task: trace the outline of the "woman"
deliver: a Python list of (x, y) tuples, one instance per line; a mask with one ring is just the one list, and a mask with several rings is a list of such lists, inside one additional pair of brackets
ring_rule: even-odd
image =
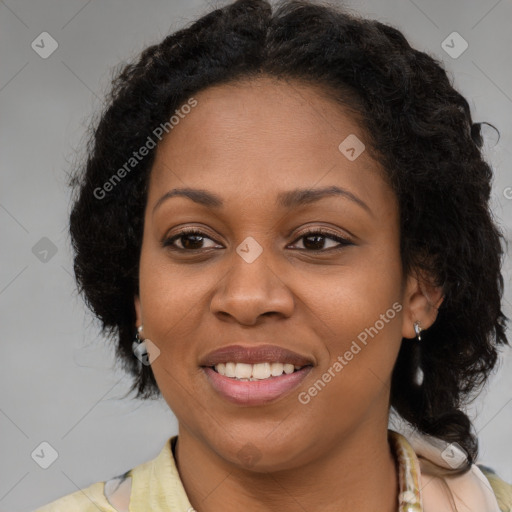
[[(489, 469), (476, 466), (477, 442), (469, 419), (461, 410), (466, 398), (484, 382), (495, 365), (499, 346), (507, 343), (502, 310), (501, 235), (489, 209), (492, 171), (482, 158), (480, 126), (472, 122), (468, 103), (452, 86), (438, 61), (410, 47), (400, 32), (379, 22), (357, 18), (338, 9), (300, 1), (282, 2), (275, 11), (263, 0), (244, 0), (216, 10), (143, 52), (138, 61), (125, 67), (114, 81), (110, 102), (96, 128), (87, 162), (73, 180), (77, 192), (70, 223), (78, 285), (106, 331), (118, 338), (117, 352), (134, 378), (133, 388), (142, 399), (162, 395), (178, 419), (180, 433), (168, 440), (158, 457), (106, 482), (100, 482), (39, 509), (43, 511), (242, 511), (499, 511), (511, 506), (512, 488)], [(405, 436), (387, 428), (391, 411), (404, 420), (410, 429)]]

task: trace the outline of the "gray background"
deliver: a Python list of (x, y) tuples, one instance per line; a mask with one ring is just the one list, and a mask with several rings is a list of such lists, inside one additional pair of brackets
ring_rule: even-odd
[[(69, 200), (65, 171), (79, 154), (90, 115), (101, 107), (101, 98), (108, 86), (112, 67), (209, 10), (212, 4), (199, 0), (176, 1), (94, 0), (52, 1), (0, 0), (0, 46), (1, 164), (0, 221), (2, 237), (0, 279), (1, 327), (4, 350), (0, 362), (0, 511), (26, 511), (98, 481), (105, 480), (156, 456), (166, 439), (177, 432), (177, 423), (164, 401), (143, 403), (120, 398), (130, 385), (125, 375), (115, 366), (109, 346), (99, 336), (98, 327), (75, 292), (67, 227)], [(460, 91), (468, 98), (476, 121), (491, 121), (502, 133), (498, 145), (493, 130), (488, 130), (487, 157), (496, 169), (492, 209), (510, 241), (512, 227), (512, 185), (511, 160), (512, 89), (511, 85), (512, 7), (511, 0), (440, 1), (413, 0), (351, 1), (345, 5), (400, 28), (415, 46), (442, 59)], [(512, 481), (512, 350), (505, 351), (496, 375), (470, 408), (481, 443), (481, 461), (495, 468), (505, 480)], [(48, 59), (42, 59), (30, 45), (45, 30), (58, 42), (58, 48)], [(448, 55), (440, 44), (455, 30), (470, 44), (467, 50), (456, 59)], [(44, 440), (58, 452), (58, 459), (45, 471), (30, 456)], [(504, 269), (506, 288), (504, 311), (511, 318), (510, 295), (511, 256), (509, 251)], [(46, 256), (39, 248), (51, 248)]]

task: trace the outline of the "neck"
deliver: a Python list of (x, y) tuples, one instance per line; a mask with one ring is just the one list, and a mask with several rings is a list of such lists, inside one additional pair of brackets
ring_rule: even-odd
[(180, 426), (178, 442), (176, 446), (176, 463), (183, 485), (191, 503), (197, 512), (231, 511), (248, 510), (259, 512), (288, 512), (300, 510), (311, 512), (327, 511), (348, 512), (356, 509), (360, 512), (367, 512), (378, 510), (382, 512), (396, 512), (398, 505), (398, 481), (396, 464), (387, 439), (387, 424), (376, 433), (375, 423), (358, 428), (337, 441), (326, 453), (320, 453), (306, 465), (284, 470), (259, 472), (239, 467), (222, 458), (205, 443)]

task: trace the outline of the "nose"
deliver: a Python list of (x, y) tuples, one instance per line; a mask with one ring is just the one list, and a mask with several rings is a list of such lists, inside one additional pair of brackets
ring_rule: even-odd
[(211, 311), (223, 321), (232, 320), (244, 325), (251, 326), (261, 322), (263, 318), (270, 316), (286, 318), (291, 317), (295, 305), (293, 295), (286, 283), (283, 272), (279, 275), (275, 264), (270, 265), (269, 259), (266, 254), (267, 249), (253, 261), (246, 260), (237, 253), (233, 252), (233, 261), (229, 263), (231, 268), (220, 282), (211, 300)]

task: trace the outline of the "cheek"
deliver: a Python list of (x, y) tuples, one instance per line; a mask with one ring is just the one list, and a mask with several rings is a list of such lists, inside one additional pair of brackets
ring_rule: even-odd
[(140, 264), (140, 296), (143, 309), (144, 332), (160, 349), (160, 360), (154, 365), (155, 377), (159, 367), (177, 374), (186, 375), (186, 370), (196, 366), (197, 350), (192, 350), (192, 345), (199, 342), (198, 333), (208, 311), (212, 290), (220, 278), (213, 267), (207, 270), (203, 265), (174, 264), (162, 249), (143, 246)]
[(168, 345), (165, 350), (179, 348), (175, 343), (169, 343), (175, 340), (185, 340), (190, 333), (189, 328), (198, 314), (205, 292), (199, 288), (190, 276), (186, 279), (178, 269), (171, 270), (165, 267), (153, 265), (149, 262), (145, 264), (141, 263), (140, 286), (140, 294), (143, 307), (145, 330), (155, 343)]
[[(309, 283), (310, 297), (316, 305), (314, 310), (321, 338), (323, 338), (327, 354), (324, 363), (324, 371), (329, 368), (337, 377), (332, 379), (335, 383), (332, 388), (336, 388), (347, 397), (360, 396), (363, 389), (368, 388), (369, 393), (376, 392), (388, 381), (401, 343), (402, 323), (401, 284), (402, 280), (400, 256), (389, 241), (385, 250), (376, 250), (371, 248), (358, 252), (357, 257), (351, 264), (341, 268), (329, 278), (324, 278), (314, 287)], [(337, 361), (339, 365), (332, 369), (332, 365)]]
[(200, 312), (204, 306), (200, 305), (207, 295), (206, 291), (196, 282), (201, 276), (192, 276), (175, 265), (171, 265), (158, 252), (142, 250), (140, 266), (140, 297), (143, 308), (144, 332), (159, 349), (158, 357), (152, 362), (151, 368), (162, 395), (171, 409), (182, 418), (188, 418), (190, 401), (196, 394), (193, 388), (195, 382), (191, 377), (191, 368), (196, 366), (196, 354), (191, 348), (191, 344), (196, 338)]
[(387, 240), (385, 245), (378, 249), (378, 242), (356, 248), (339, 266), (329, 267), (321, 273), (302, 273), (297, 280), (294, 290), (304, 303), (312, 309), (316, 316), (326, 328), (330, 327), (330, 337), (335, 338), (338, 334), (342, 340), (356, 335), (361, 331), (370, 326), (396, 302), (401, 300), (402, 270), (398, 252), (393, 244)]

